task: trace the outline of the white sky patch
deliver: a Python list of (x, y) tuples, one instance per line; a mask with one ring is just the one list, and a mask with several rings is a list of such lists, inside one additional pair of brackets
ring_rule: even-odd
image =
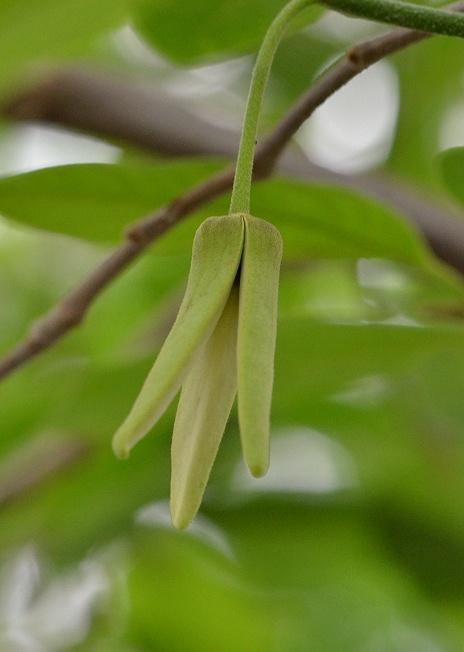
[(390, 150), (394, 135), (399, 106), (399, 87), (396, 71), (389, 63), (381, 61), (357, 76), (326, 101), (302, 127), (297, 135), (297, 139), (305, 152), (313, 161), (331, 169), (347, 173), (355, 173), (370, 169), (385, 160)]
[(318, 494), (329, 493), (355, 487), (358, 483), (358, 475), (354, 461), (348, 452), (342, 445), (323, 434), (309, 428), (295, 427), (274, 432), (272, 438), (270, 468), (266, 476), (258, 480), (250, 477), (243, 464), (239, 462), (233, 477), (233, 487), (240, 491), (254, 492), (273, 491)]

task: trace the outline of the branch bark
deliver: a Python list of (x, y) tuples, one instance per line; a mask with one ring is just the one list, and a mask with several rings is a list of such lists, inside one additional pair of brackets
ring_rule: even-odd
[[(186, 113), (167, 100), (143, 89), (129, 92), (127, 86), (113, 79), (77, 71), (57, 74), (31, 91), (20, 95), (3, 110), (5, 114), (17, 120), (40, 120), (120, 139), (167, 155), (201, 153), (230, 155), (235, 152), (239, 136), (208, 125)], [(279, 169), (288, 174), (339, 183), (359, 189), (389, 202), (408, 214), (423, 231), (438, 255), (463, 272), (464, 226), (430, 202), (384, 180), (367, 177), (344, 177), (309, 163), (303, 156), (283, 151), (303, 122), (329, 97), (366, 68), (382, 58), (430, 36), (413, 30), (396, 29), (388, 33), (352, 48), (345, 57), (314, 84), (257, 149), (255, 160), (255, 176), (262, 179), (271, 175), (279, 160)], [(230, 189), (233, 181), (233, 170), (229, 169), (192, 189), (167, 206), (137, 223), (128, 230), (126, 240), (47, 315), (33, 327), (29, 335), (0, 361), (0, 379), (4, 378), (54, 344), (71, 329), (81, 323), (88, 309), (104, 289), (138, 257), (151, 243), (195, 209)], [(180, 129), (186, 124), (190, 125), (190, 140)], [(464, 3), (460, 3), (452, 8), (463, 12)]]

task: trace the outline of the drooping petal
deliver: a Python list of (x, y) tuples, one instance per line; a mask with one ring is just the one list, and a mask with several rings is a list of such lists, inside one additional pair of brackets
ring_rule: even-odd
[(244, 251), (241, 264), (237, 362), (238, 368), (238, 411), (242, 445), (245, 461), (253, 475), (260, 476), (265, 474), (269, 465), (269, 443), (270, 415), (274, 369), (274, 359), (277, 323), (277, 312), (279, 276), (282, 253), (282, 242), (280, 234), (274, 226), (263, 220), (246, 215), (245, 220), (245, 232)]
[(192, 253), (192, 259), (187, 288), (176, 320), (128, 416), (116, 433), (113, 440), (113, 448), (116, 455), (122, 458), (127, 457), (131, 449), (153, 426), (162, 415), (178, 391), (194, 354), (213, 331), (227, 301), (239, 266), (243, 247), (244, 231), (243, 219), (238, 215), (210, 218), (201, 224), (195, 236)]
[(219, 446), (221, 441), (237, 390), (236, 351), (238, 312), (238, 289), (234, 287), (222, 314), (213, 332), (196, 355), (183, 384), (175, 421), (172, 444), (171, 509), (173, 524), (179, 528), (187, 527), (198, 511)]

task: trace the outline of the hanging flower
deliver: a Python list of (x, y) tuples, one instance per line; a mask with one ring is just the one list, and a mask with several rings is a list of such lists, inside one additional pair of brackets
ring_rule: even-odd
[(245, 461), (254, 477), (265, 474), (269, 464), (269, 428), (276, 331), (278, 285), (282, 246), (280, 234), (274, 226), (265, 221), (244, 213), (208, 218), (198, 229), (194, 239), (191, 267), (186, 291), (176, 320), (128, 416), (114, 436), (113, 447), (117, 457), (126, 458), (131, 449), (155, 425), (181, 388), (172, 441), (171, 514), (174, 525), (180, 528), (188, 526), (198, 510), (236, 394), (242, 447)]

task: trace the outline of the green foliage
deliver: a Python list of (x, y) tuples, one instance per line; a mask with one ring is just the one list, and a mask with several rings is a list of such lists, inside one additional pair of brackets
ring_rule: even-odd
[(460, 39), (447, 39), (438, 37), (419, 44), (396, 55), (394, 61), (399, 77), (399, 88), (401, 100), (394, 143), (387, 165), (392, 171), (421, 185), (427, 193), (441, 191), (437, 182), (434, 160), (440, 148), (440, 142), (449, 114), (461, 100), (460, 86), (461, 70), (458, 62), (464, 53), (464, 42)]
[(464, 148), (455, 148), (445, 152), (440, 156), (438, 161), (444, 184), (451, 194), (460, 204), (464, 204)]
[[(275, 16), (286, 4), (286, 0), (236, 0), (232, 3), (225, 0), (198, 0), (194, 2), (179, 3), (174, 0), (133, 0), (136, 8), (134, 21), (141, 34), (159, 51), (182, 64), (195, 62), (207, 58), (225, 58), (257, 49), (270, 23)], [(317, 8), (310, 8), (298, 21), (298, 25), (318, 17), (321, 10)]]
[(0, 32), (2, 36), (0, 44), (0, 57), (2, 61), (0, 76), (0, 87), (4, 93), (7, 84), (17, 80), (18, 75), (23, 73), (25, 67), (31, 60), (44, 62), (50, 59), (62, 59), (78, 53), (89, 46), (97, 36), (121, 25), (128, 16), (128, 0), (68, 0), (64, 2), (57, 0), (0, 0)]
[[(44, 649), (93, 652), (248, 650), (259, 652), (378, 652), (460, 652), (464, 647), (464, 401), (463, 284), (432, 255), (418, 231), (388, 206), (337, 186), (275, 178), (253, 185), (252, 213), (275, 224), (283, 235), (284, 246), (272, 416), (272, 454), (269, 478), (252, 481), (241, 463), (238, 415), (233, 409), (198, 520), (185, 534), (166, 528), (174, 408), (169, 410), (124, 464), (111, 455), (111, 437), (128, 412), (171, 327), (185, 287), (194, 231), (206, 216), (226, 213), (229, 197), (218, 198), (170, 230), (94, 304), (84, 323), (56, 346), (0, 386), (0, 649), (9, 626), (29, 628), (42, 621), (50, 629), (65, 618), (52, 600), (45, 609), (39, 598), (56, 595), (54, 583), (94, 563), (102, 564), (110, 591), (82, 621), (81, 640), (66, 635), (58, 644), (31, 638)], [(61, 166), (0, 178), (0, 306), (0, 349), (5, 352), (20, 340), (32, 323), (100, 262), (131, 222), (156, 210), (229, 163), (201, 158), (128, 162), (124, 151), (121, 163)], [(202, 79), (175, 65), (224, 59), (256, 50), (266, 26), (284, 1), (186, 2), (171, 0), (70, 0), (5, 0), (0, 3), (1, 91), (14, 96), (22, 75), (47, 62), (85, 56), (94, 64), (121, 65), (121, 49), (135, 74), (167, 84)], [(414, 183), (417, 194), (447, 201), (446, 188), (459, 208), (464, 201), (463, 148), (450, 149), (435, 159), (444, 143), (450, 147), (450, 115), (460, 115), (463, 41), (436, 37), (400, 53), (390, 61), (399, 79), (400, 103), (392, 148), (377, 174), (399, 183)], [(352, 43), (350, 35), (323, 24), (289, 37), (276, 58), (263, 126), (274, 123), (315, 77)], [(24, 618), (8, 621), (17, 593), (9, 591), (5, 578), (15, 554), (31, 545), (43, 561), (40, 586), (34, 585)], [(240, 121), (245, 92), (242, 73), (214, 92), (216, 80), (208, 87), (206, 119), (225, 115)], [(151, 60), (116, 37), (103, 38), (128, 18), (154, 50), (171, 58), (154, 70)], [(61, 586), (58, 602), (75, 605)], [(10, 152), (0, 141), (2, 164)]]
[(168, 202), (187, 189), (216, 171), (218, 167), (216, 163), (199, 161), (180, 161), (150, 165), (121, 163), (116, 165), (104, 164), (82, 164), (42, 169), (21, 175), (7, 177), (0, 180), (0, 211), (4, 214), (30, 226), (99, 242), (118, 239), (125, 226)]
[[(118, 240), (125, 226), (138, 217), (156, 210), (180, 193), (218, 169), (214, 162), (181, 161), (153, 164), (76, 165), (44, 169), (0, 180), (0, 209), (3, 214), (30, 226), (96, 241)], [(385, 258), (426, 268), (431, 260), (421, 239), (406, 222), (385, 206), (353, 192), (336, 187), (311, 185), (280, 179), (257, 184), (253, 189), (252, 208), (257, 217), (264, 216), (281, 230), (285, 243), (285, 255), (294, 257), (305, 256), (324, 258)], [(187, 254), (194, 232), (205, 215), (225, 213), (226, 200), (222, 199), (201, 210), (196, 219), (189, 219), (165, 235), (154, 249), (160, 254)]]

